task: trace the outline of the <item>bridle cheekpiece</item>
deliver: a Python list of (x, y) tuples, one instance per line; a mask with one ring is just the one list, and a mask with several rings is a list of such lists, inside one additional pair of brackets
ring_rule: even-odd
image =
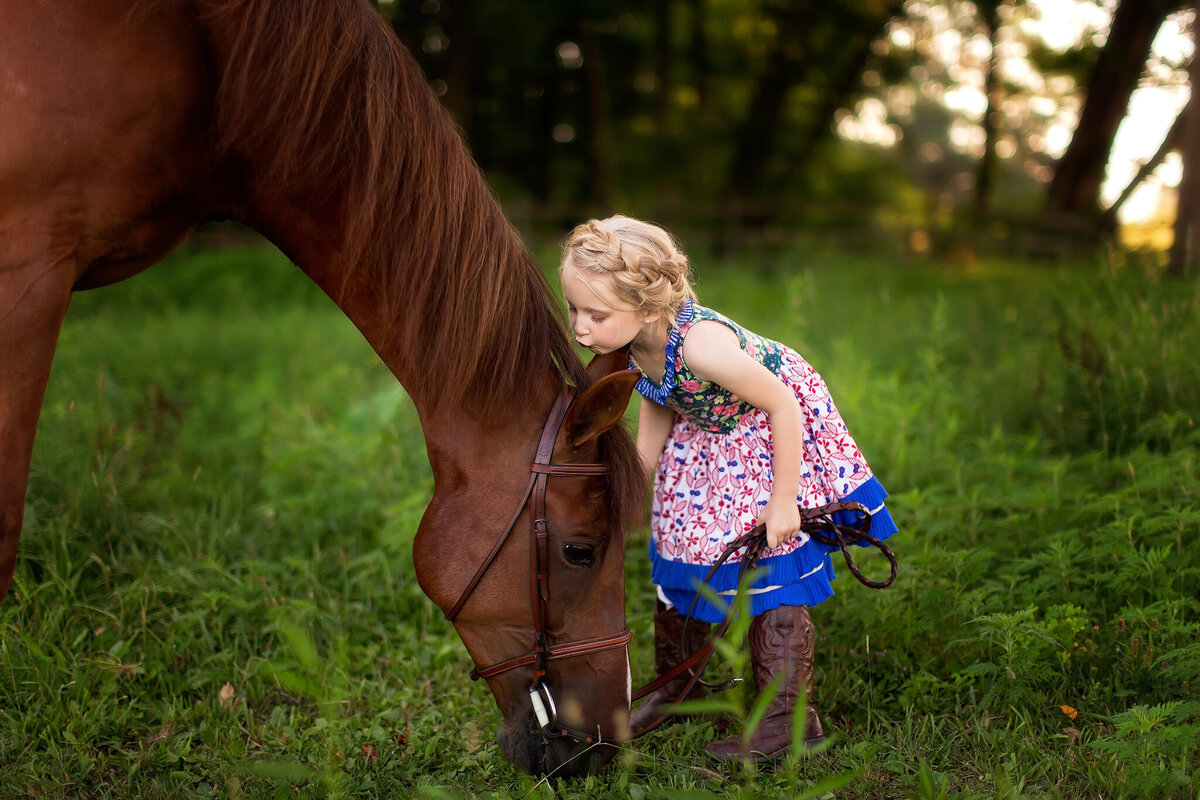
[(563, 385), (547, 417), (530, 471), (529, 482), (512, 518), (446, 617), (453, 622), (485, 574), (494, 562), (527, 506), (531, 506), (530, 547), (530, 592), (534, 631), (534, 646), (522, 654), (485, 667), (475, 666), (470, 675), (473, 680), (486, 679), (526, 666), (533, 667), (533, 680), (529, 690), (531, 703), (542, 733), (547, 739), (568, 738), (590, 744), (601, 740), (601, 736), (563, 727), (558, 723), (556, 706), (546, 680), (550, 662), (626, 647), (633, 636), (627, 628), (619, 633), (553, 644), (548, 634), (549, 582), (549, 529), (546, 510), (547, 483), (550, 477), (585, 477), (606, 475), (606, 466), (600, 463), (557, 464), (552, 462), (554, 445), (575, 394), (573, 388)]

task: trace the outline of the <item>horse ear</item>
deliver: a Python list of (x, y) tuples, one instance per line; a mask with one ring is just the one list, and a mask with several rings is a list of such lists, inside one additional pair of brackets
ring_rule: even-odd
[(589, 385), (593, 385), (606, 376), (629, 368), (630, 359), (629, 347), (625, 346), (609, 353), (595, 355), (587, 365), (586, 370)]
[(608, 354), (594, 357), (588, 368), (589, 374), (601, 359), (608, 362), (599, 369), (611, 369), (614, 363), (619, 363), (622, 368), (615, 371), (607, 372), (582, 393), (572, 406), (564, 423), (570, 445), (575, 448), (591, 441), (620, 422), (640, 375), (638, 370), (623, 368), (629, 363), (625, 355), (619, 362)]

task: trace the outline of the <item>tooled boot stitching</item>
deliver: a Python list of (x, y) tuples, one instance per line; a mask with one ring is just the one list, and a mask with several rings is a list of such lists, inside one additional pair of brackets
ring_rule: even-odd
[[(779, 755), (790, 748), (792, 723), (802, 684), (811, 695), (815, 644), (815, 630), (808, 609), (802, 606), (782, 606), (757, 616), (751, 623), (748, 635), (756, 691), (763, 692), (780, 672), (784, 677), (762, 720), (746, 745), (739, 735), (713, 743), (704, 748), (713, 755), (725, 759), (765, 760)], [(804, 741), (806, 746), (813, 746), (824, 739), (819, 717), (811, 705), (807, 708)]]
[[(750, 743), (750, 749), (772, 757), (790, 748), (793, 721), (803, 685), (806, 698), (811, 698), (815, 671), (815, 626), (806, 606), (782, 606), (761, 616), (762, 624), (751, 626), (750, 635), (762, 637), (758, 647), (751, 641), (752, 661), (756, 690), (764, 691), (781, 671), (785, 676), (774, 701), (770, 705)], [(814, 707), (809, 702), (806, 711), (804, 743), (811, 747), (825, 738), (819, 717)], [(772, 664), (769, 657), (777, 655), (778, 661)]]

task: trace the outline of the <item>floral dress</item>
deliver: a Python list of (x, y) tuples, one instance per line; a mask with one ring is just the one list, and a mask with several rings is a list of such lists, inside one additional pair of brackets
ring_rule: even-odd
[[(682, 343), (692, 325), (703, 320), (714, 320), (733, 329), (743, 349), (793, 389), (804, 415), (803, 459), (798, 504), (811, 508), (839, 500), (858, 501), (872, 511), (871, 535), (884, 539), (898, 530), (884, 504), (887, 493), (873, 474), (843, 422), (821, 377), (799, 354), (783, 345), (752, 333), (721, 314), (688, 301), (668, 337), (664, 373), (660, 384), (643, 375), (636, 388), (645, 398), (674, 410), (677, 417), (656, 467), (650, 541), (651, 576), (661, 598), (686, 614), (696, 596), (696, 588), (729, 543), (753, 528), (773, 489), (771, 428), (768, 415), (716, 384), (699, 379), (684, 362)], [(782, 605), (816, 605), (832, 595), (833, 570), (829, 548), (802, 534), (763, 555), (758, 566), (766, 571), (750, 588), (751, 611), (754, 616)], [(733, 596), (737, 587), (738, 558), (735, 554), (709, 581), (709, 586), (723, 598)], [(723, 618), (726, 610), (701, 595), (691, 613), (697, 619), (714, 622)]]

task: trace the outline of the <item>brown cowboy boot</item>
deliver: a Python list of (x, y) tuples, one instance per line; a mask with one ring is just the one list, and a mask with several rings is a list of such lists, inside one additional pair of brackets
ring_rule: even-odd
[[(746, 743), (740, 735), (708, 744), (704, 750), (722, 760), (744, 759), (754, 761), (769, 760), (785, 753), (792, 744), (792, 724), (802, 687), (811, 698), (815, 642), (815, 630), (807, 607), (785, 605), (763, 613), (753, 619), (749, 627), (748, 639), (756, 691), (763, 692), (781, 672), (784, 676), (758, 727)], [(807, 705), (804, 745), (811, 748), (824, 740), (820, 719), (813, 706)]]
[[(674, 608), (668, 608), (660, 600), (656, 600), (654, 619), (655, 669), (658, 676), (665, 674), (703, 646), (709, 633), (710, 623), (686, 618)], [(684, 698), (679, 696), (690, 679), (690, 672), (685, 672), (651, 693), (631, 715), (630, 726), (633, 731), (638, 731), (659, 719), (667, 706), (681, 701), (696, 699), (704, 695), (704, 689), (697, 684)], [(684, 717), (673, 715), (664, 720), (664, 725), (679, 721)], [(686, 635), (686, 639), (681, 650), (681, 638)]]

